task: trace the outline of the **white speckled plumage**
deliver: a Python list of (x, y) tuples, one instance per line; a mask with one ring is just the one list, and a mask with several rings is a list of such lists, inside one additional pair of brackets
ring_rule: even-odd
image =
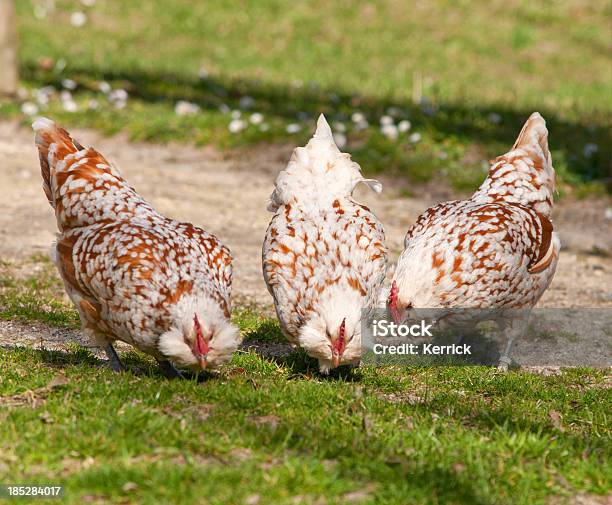
[(408, 231), (405, 240), (405, 248), (399, 259), (393, 280), (396, 285), (395, 309), (401, 314), (409, 307), (424, 308), (452, 307), (507, 308), (529, 308), (535, 305), (549, 285), (555, 273), (560, 247), (559, 237), (553, 231), (551, 215), (555, 177), (547, 142), (548, 133), (543, 118), (536, 112), (527, 121), (512, 149), (493, 161), (487, 179), (469, 200), (445, 202), (425, 211)]
[(321, 372), (327, 372), (337, 365), (358, 363), (361, 355), (361, 309), (370, 307), (376, 302), (386, 272), (387, 256), (382, 226), (369, 209), (353, 200), (352, 193), (358, 183), (363, 182), (379, 193), (382, 189), (379, 182), (362, 178), (359, 165), (351, 161), (349, 155), (340, 152), (333, 140), (331, 129), (322, 115), (318, 121), (316, 133), (306, 146), (295, 149), (287, 167), (278, 175), (268, 208), (274, 215), (266, 233), (263, 249), (263, 273), (269, 290), (273, 297), (281, 327), (290, 342), (302, 346), (309, 355), (318, 359)]
[[(213, 368), (229, 360), (239, 343), (239, 331), (229, 322), (232, 269), (230, 252), (216, 237), (189, 223), (182, 223), (163, 217), (130, 187), (115, 168), (93, 148), (84, 148), (50, 119), (40, 118), (33, 123), (39, 153), (44, 192), (55, 211), (59, 232), (53, 255), (68, 294), (80, 313), (83, 329), (99, 345), (104, 346), (116, 340), (124, 341), (161, 360), (167, 359), (182, 367), (192, 368), (207, 367)], [(208, 351), (206, 356), (194, 354), (199, 331)]]

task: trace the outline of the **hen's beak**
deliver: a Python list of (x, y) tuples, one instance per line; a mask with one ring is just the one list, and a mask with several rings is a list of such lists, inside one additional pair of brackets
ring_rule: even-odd
[(398, 296), (399, 292), (398, 287), (396, 281), (393, 281), (388, 301), (388, 306), (390, 314), (394, 322), (399, 325), (401, 322), (401, 316), (402, 318), (401, 312), (398, 307)]
[(335, 368), (339, 366), (341, 357), (339, 353), (335, 352), (333, 352), (332, 355), (332, 362), (333, 368)]
[(204, 370), (206, 369), (208, 364), (207, 361), (207, 356), (206, 354), (202, 354), (202, 355), (197, 356), (198, 362), (201, 368)]

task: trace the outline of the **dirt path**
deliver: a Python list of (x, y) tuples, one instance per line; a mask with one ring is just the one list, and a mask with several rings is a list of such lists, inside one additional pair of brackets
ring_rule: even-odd
[[(132, 144), (123, 137), (104, 138), (95, 132), (74, 130), (73, 134), (85, 145), (94, 145), (110, 160), (115, 163), (134, 187), (161, 212), (171, 217), (192, 222), (216, 234), (229, 246), (235, 256), (235, 298), (237, 302), (253, 302), (267, 307), (272, 303), (261, 277), (260, 250), (266, 226), (271, 216), (265, 209), (276, 173), (286, 164), (291, 148), (260, 148), (242, 156), (225, 157), (212, 148), (198, 148), (182, 145)], [(555, 208), (555, 224), (560, 233), (564, 248), (553, 284), (541, 301), (540, 306), (556, 307), (569, 306), (612, 307), (612, 220), (609, 215), (612, 203), (601, 200), (578, 202), (563, 202)], [(37, 155), (31, 130), (10, 122), (0, 122), (0, 259), (18, 260), (36, 253), (45, 254), (54, 238), (55, 226), (54, 216), (42, 192)], [(417, 198), (400, 197), (400, 190), (404, 182), (382, 179), (386, 189), (380, 197), (363, 188), (358, 190), (357, 199), (370, 206), (384, 223), (393, 258), (399, 253), (405, 232), (418, 215), (430, 205), (450, 197), (444, 191), (431, 185), (424, 196)], [(599, 255), (590, 253), (596, 247)]]

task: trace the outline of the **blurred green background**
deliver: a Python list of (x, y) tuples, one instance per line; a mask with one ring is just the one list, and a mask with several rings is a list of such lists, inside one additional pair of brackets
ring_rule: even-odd
[(581, 195), (610, 192), (612, 128), (612, 4), (608, 1), (416, 1), (228, 1), (18, 0), (17, 5), (20, 42), (19, 52), (22, 87), (19, 101), (0, 104), (0, 115), (24, 118), (45, 113), (70, 127), (87, 125), (111, 133), (125, 130), (134, 139), (210, 143), (225, 149), (264, 143), (302, 143), (311, 135), (315, 117), (323, 111), (333, 123), (337, 140), (366, 171), (403, 174), (415, 182), (437, 179), (458, 189), (473, 190), (484, 177), (487, 160), (508, 150), (531, 111), (539, 110), (548, 121), (551, 149), (562, 192)]

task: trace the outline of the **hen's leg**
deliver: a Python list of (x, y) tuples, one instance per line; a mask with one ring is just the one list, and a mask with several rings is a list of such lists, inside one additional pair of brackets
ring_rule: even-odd
[(108, 343), (104, 348), (108, 358), (111, 369), (115, 372), (120, 372), (124, 371), (124, 367), (121, 362), (119, 357), (111, 343)]
[(527, 328), (529, 314), (528, 312), (524, 313), (521, 310), (521, 313), (515, 315), (507, 322), (503, 326), (502, 332), (504, 333), (507, 338), (506, 345), (502, 354), (501, 355), (498, 366), (498, 370), (507, 371), (511, 361), (510, 354), (514, 341), (523, 335)]
[(175, 367), (170, 361), (166, 360), (161, 360), (157, 359), (160, 370), (165, 377), (169, 379), (180, 378), (185, 378), (184, 374)]

